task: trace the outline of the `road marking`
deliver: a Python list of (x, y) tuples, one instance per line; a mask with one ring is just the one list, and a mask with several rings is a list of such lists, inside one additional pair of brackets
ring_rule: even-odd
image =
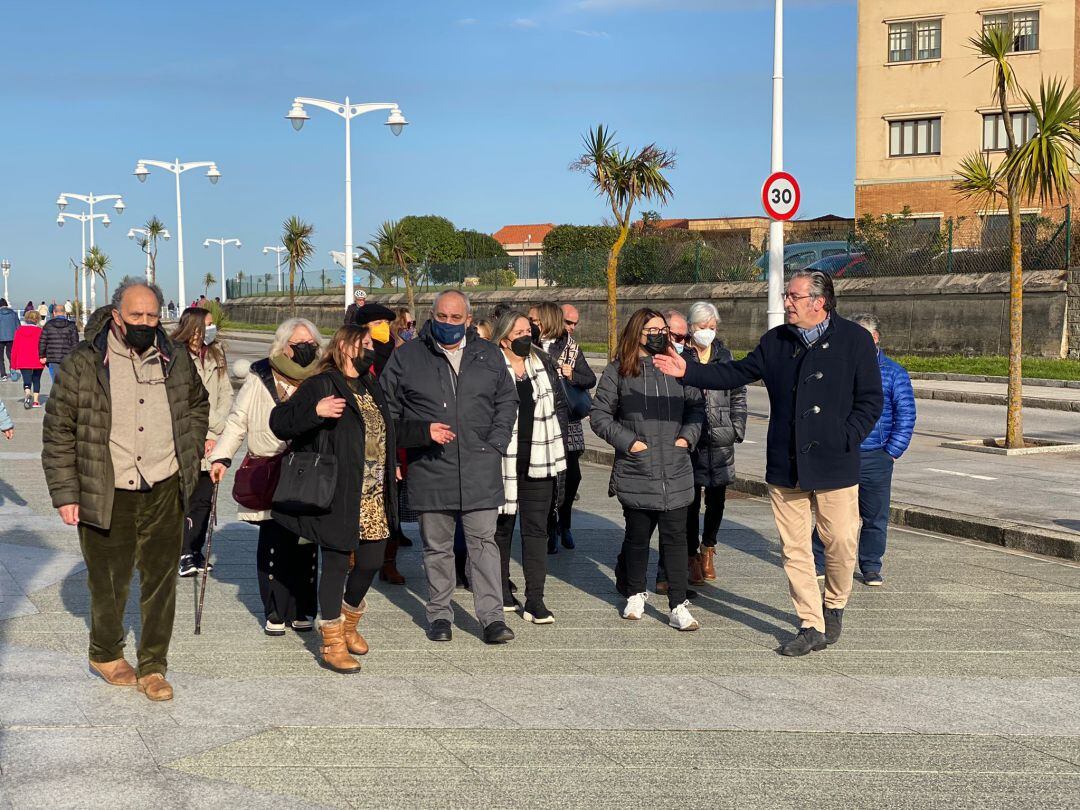
[(994, 477), (980, 475), (948, 470), (933, 468), (926, 468), (926, 471), (934, 472), (944, 474), (970, 478), (983, 481), (993, 481), (998, 479)]

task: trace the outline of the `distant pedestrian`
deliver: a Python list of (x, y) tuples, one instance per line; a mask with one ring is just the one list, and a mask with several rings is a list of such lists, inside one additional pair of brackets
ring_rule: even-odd
[(344, 324), (355, 324), (358, 311), (366, 305), (367, 293), (363, 288), (358, 288), (353, 292), (354, 302), (347, 307), (344, 319)]
[(410, 341), (416, 337), (416, 322), (410, 310), (406, 307), (399, 307), (396, 311), (396, 317), (393, 326), (399, 344)]
[(229, 378), (224, 348), (217, 340), (217, 328), (209, 311), (196, 308), (186, 309), (169, 338), (178, 349), (186, 348), (199, 378), (207, 392), (209, 405), (207, 433), (204, 440), (203, 453), (198, 480), (185, 517), (184, 536), (178, 570), (179, 577), (190, 577), (213, 568), (202, 552), (209, 526), (213, 492), (209, 460), (225, 427), (232, 403), (233, 389)]
[(513, 640), (514, 634), (503, 620), (499, 550), (494, 538), (498, 508), (504, 504), (501, 459), (508, 449), (518, 408), (518, 397), (501, 353), (494, 344), (466, 333), (472, 318), (470, 300), (459, 291), (447, 290), (435, 296), (430, 317), (417, 340), (409, 342), (393, 353), (380, 381), (386, 390), (393, 419), (416, 420), (431, 424), (431, 445), (408, 451), (408, 501), (419, 514), (429, 595), (427, 610), (429, 640), (442, 642), (451, 641), (453, 612), (451, 602), (456, 581), (453, 548), (456, 521), (460, 516), (468, 548), (469, 580), (485, 643), (496, 644)]
[(41, 331), (39, 342), (39, 352), (40, 358), (48, 368), (54, 386), (58, 378), (60, 365), (65, 358), (75, 349), (80, 340), (78, 329), (75, 323), (68, 318), (62, 304), (53, 304), (52, 319), (47, 321)]
[[(878, 318), (871, 314), (857, 314), (851, 319), (871, 333), (877, 350), (884, 400), (882, 413), (870, 434), (864, 439), (860, 447), (860, 470), (858, 500), (861, 527), (858, 544), (858, 564), (863, 583), (868, 586), (882, 586), (884, 582), (881, 571), (886, 544), (891, 498), (891, 484), (894, 465), (910, 444), (916, 420), (916, 403), (909, 373), (880, 349), (880, 328)], [(813, 539), (815, 562), (819, 578), (823, 578), (826, 570), (825, 549), (816, 529)]]
[(43, 323), (47, 320), (50, 310), (43, 299), (37, 309), (38, 314), (40, 315), (41, 321)]
[[(798, 634), (779, 649), (784, 656), (802, 656), (840, 640), (843, 612), (850, 596), (858, 535), (859, 446), (882, 414), (881, 377), (872, 338), (865, 329), (837, 315), (832, 278), (818, 271), (797, 271), (787, 285), (784, 301), (787, 323), (768, 331), (747, 358), (729, 363), (690, 364), (673, 352), (655, 359), (657, 367), (666, 374), (682, 378), (685, 385), (706, 389), (732, 389), (763, 379), (770, 399), (766, 476), (791, 596), (801, 625)], [(815, 574), (811, 535), (813, 522), (819, 527), (825, 547), (826, 574), (824, 605)]]
[(29, 312), (35, 310), (32, 300), (28, 300), (23, 312), (24, 317)]
[(668, 327), (661, 313), (644, 307), (631, 315), (620, 335), (616, 357), (605, 369), (597, 387), (590, 417), (592, 431), (616, 450), (608, 492), (617, 496), (625, 514), (625, 536), (616, 566), (616, 587), (627, 600), (621, 616), (627, 620), (641, 620), (648, 600), (647, 577), (650, 538), (659, 529), (659, 540), (668, 568), (669, 625), (680, 631), (696, 631), (700, 625), (690, 613), (687, 597), (687, 511), (694, 489), (690, 452), (699, 439), (704, 409), (701, 392), (689, 386), (680, 386), (656, 369), (654, 360), (669, 348)]
[[(47, 403), (43, 434), (42, 463), (53, 503), (66, 525), (77, 526), (90, 596), (90, 667), (111, 685), (134, 686), (153, 701), (171, 700), (174, 691), (166, 679), (168, 652), (174, 625), (176, 593), (175, 568), (182, 542), (184, 514), (197, 480), (207, 424), (208, 402), (187, 352), (172, 345), (160, 327), (161, 292), (143, 280), (128, 277), (116, 289), (111, 306), (98, 309), (87, 326), (86, 339), (63, 361), (60, 377)], [(139, 571), (141, 625), (138, 634), (137, 672), (124, 660), (124, 618), (133, 571)]]
[(64, 312), (67, 317), (71, 318), (73, 314), (73, 305), (71, 300), (67, 299), (64, 303)]
[(8, 369), (11, 361), (13, 340), (20, 325), (20, 319), (18, 313), (8, 305), (8, 301), (0, 297), (0, 383), (9, 380)]
[(177, 312), (176, 303), (171, 299), (168, 303), (167, 308), (168, 317), (172, 318), (176, 317)]
[(19, 371), (23, 381), (24, 395), (24, 408), (40, 408), (40, 387), (44, 363), (39, 350), (40, 339), (42, 332), (40, 314), (35, 310), (31, 310), (25, 314), (25, 324), (21, 325), (16, 332), (12, 347), (12, 368)]

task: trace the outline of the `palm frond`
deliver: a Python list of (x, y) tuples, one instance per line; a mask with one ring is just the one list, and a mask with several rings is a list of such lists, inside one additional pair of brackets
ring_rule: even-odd
[(974, 152), (963, 158), (957, 170), (960, 179), (952, 186), (963, 198), (975, 200), (989, 210), (996, 210), (1001, 200), (1005, 198), (1006, 192), (1000, 173), (1000, 167), (997, 171), (992, 167), (986, 154), (982, 152)]
[(978, 35), (968, 38), (969, 46), (982, 60), (972, 72), (987, 67), (991, 67), (993, 88), (995, 92), (1002, 84), (1008, 92), (1017, 92), (1019, 86), (1008, 56), (1013, 50), (1013, 36), (1011, 30), (1004, 26), (992, 26), (985, 27)]
[(1015, 183), (1023, 198), (1031, 199), (1038, 198), (1041, 205), (1069, 199), (1072, 182), (1070, 171), (1077, 166), (1076, 150), (1080, 148), (1080, 89), (1074, 88), (1070, 90), (1062, 79), (1055, 77), (1041, 81), (1038, 100), (1023, 90), (1028, 110), (1035, 120), (1036, 131), (1029, 141), (1017, 147), (1002, 166), (1001, 172), (1009, 181)]

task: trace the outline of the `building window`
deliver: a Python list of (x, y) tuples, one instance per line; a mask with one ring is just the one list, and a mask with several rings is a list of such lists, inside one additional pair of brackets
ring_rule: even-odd
[(937, 216), (921, 216), (910, 218), (912, 232), (917, 235), (925, 237), (935, 237), (939, 234), (941, 226), (941, 217)]
[(1035, 10), (993, 13), (983, 15), (983, 24), (984, 30), (996, 27), (1001, 27), (1013, 33), (1011, 52), (1022, 52), (1037, 51), (1039, 47), (1039, 12)]
[[(981, 245), (984, 250), (1009, 247), (1010, 242), (1010, 233), (1009, 218), (1007, 214), (984, 214), (982, 217), (983, 225)], [(1037, 238), (1038, 228), (1038, 216), (1033, 213), (1023, 213), (1021, 217), (1021, 245), (1028, 245), (1034, 244)]]
[[(1007, 149), (1008, 143), (1003, 114), (983, 114), (983, 151), (1003, 151)], [(1018, 111), (1010, 115), (1015, 143), (1019, 146), (1024, 144), (1036, 135), (1036, 121), (1034, 113)]]
[(923, 119), (889, 121), (890, 139), (889, 157), (901, 157), (923, 155), (939, 155), (941, 151), (941, 118), (927, 118)]
[(889, 45), (888, 62), (893, 63), (937, 59), (941, 58), (941, 19), (933, 19), (894, 23), (889, 24)]

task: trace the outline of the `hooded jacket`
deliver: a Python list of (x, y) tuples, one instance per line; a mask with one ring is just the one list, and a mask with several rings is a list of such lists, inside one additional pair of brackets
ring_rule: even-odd
[[(747, 396), (745, 386), (730, 390), (711, 390), (703, 392), (705, 403), (705, 418), (701, 438), (691, 455), (694, 469), (695, 485), (713, 487), (730, 484), (735, 478), (735, 445), (744, 440), (747, 415)], [(712, 344), (708, 364), (732, 362), (732, 354), (718, 337)], [(700, 362), (696, 348), (690, 345), (684, 354), (688, 361)]]
[[(107, 344), (113, 307), (105, 306), (94, 312), (85, 331), (86, 337), (61, 364), (60, 376), (46, 403), (43, 430), (42, 464), (54, 507), (78, 503), (80, 521), (107, 531), (110, 527), (114, 494), (114, 474), (109, 445), (111, 425), (111, 404)], [(209, 407), (205, 390), (186, 351), (173, 346), (160, 326), (156, 335), (157, 350), (161, 353), (180, 479), (183, 508), (186, 514), (190, 496), (197, 482), (207, 429)]]
[(0, 342), (9, 342), (14, 340), (14, 335), (20, 324), (20, 319), (18, 314), (9, 306), (0, 307)]

